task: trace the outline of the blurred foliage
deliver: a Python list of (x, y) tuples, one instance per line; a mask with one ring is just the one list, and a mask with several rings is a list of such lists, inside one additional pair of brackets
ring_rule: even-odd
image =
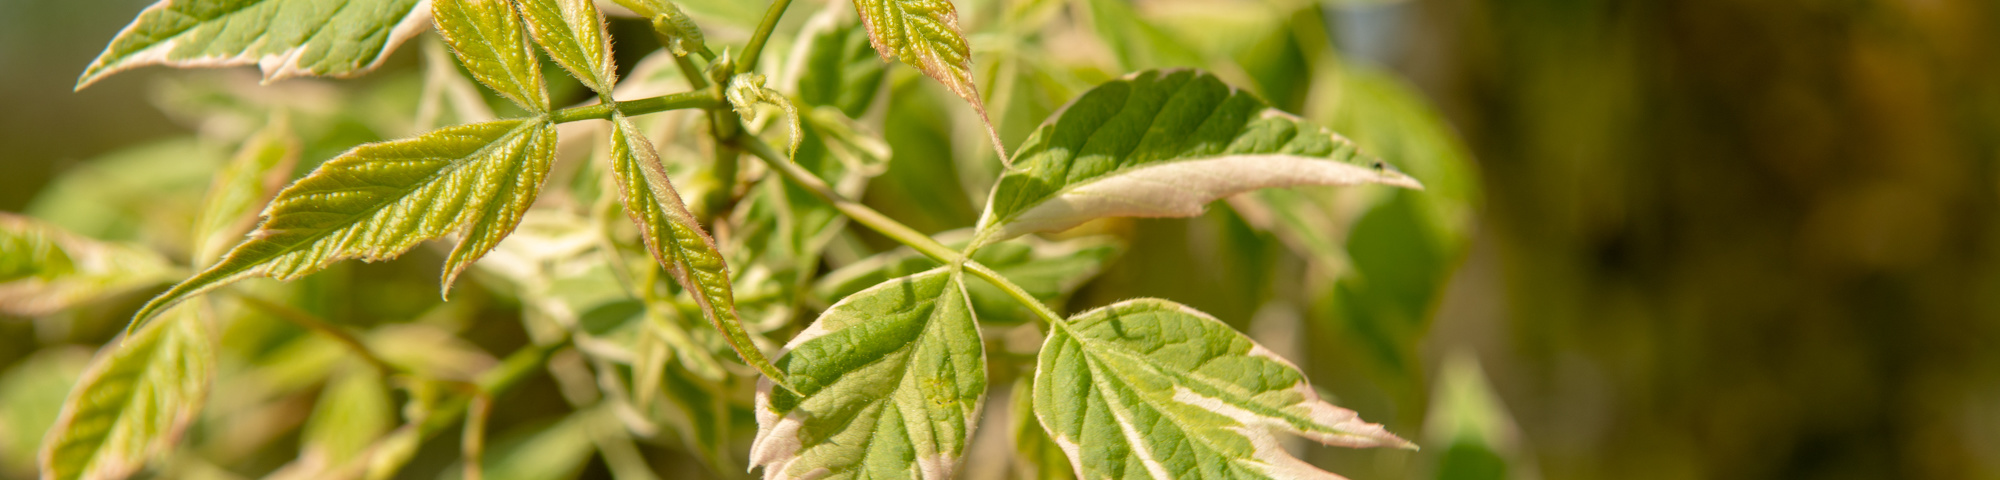
[[(2000, 478), (2000, 282), (2000, 4), (1985, 0), (1683, 0), (1674, 2), (1407, 0), (960, 0), (958, 7), (990, 114), (1009, 146), (1087, 87), (1141, 67), (1199, 66), (1351, 137), (1427, 184), (1428, 191), (1300, 188), (1238, 196), (1191, 220), (1101, 220), (1039, 244), (1009, 247), (1029, 269), (1051, 245), (1082, 245), (1088, 265), (1047, 265), (1101, 274), (1085, 284), (1047, 286), (1073, 312), (1137, 296), (1170, 297), (1228, 321), (1302, 367), (1328, 395), (1424, 445), (1420, 453), (1303, 448), (1301, 457), (1358, 478)], [(449, 386), (392, 385), (339, 344), (279, 316), (308, 315), (348, 329), (404, 367), (469, 381), (510, 353), (568, 334), (580, 353), (558, 356), (494, 404), (484, 472), (504, 478), (738, 478), (753, 423), (743, 368), (693, 309), (626, 290), (646, 261), (635, 245), (598, 245), (570, 234), (597, 226), (603, 186), (574, 169), (600, 168), (588, 146), (566, 144), (545, 205), (444, 304), (432, 296), (443, 250), (422, 248), (392, 263), (347, 263), (287, 285), (257, 279), (236, 287), (289, 310), (220, 297), (216, 384), (205, 413), (153, 474), (161, 478), (308, 477), (367, 448), (405, 461), (399, 479), (459, 475), (457, 432), (418, 443), (396, 433)], [(187, 266), (209, 181), (273, 112), (283, 112), (300, 145), (298, 173), (353, 146), (515, 108), (497, 99), (423, 106), (459, 72), (420, 61), (427, 34), (357, 81), (289, 80), (261, 86), (250, 71), (137, 72), (68, 94), (75, 72), (144, 2), (0, 2), (0, 169), (0, 206), (101, 244), (137, 248)], [(851, 26), (824, 34), (850, 49), (812, 61), (849, 67), (849, 77), (772, 85), (825, 107), (810, 114), (801, 161), (883, 212), (931, 234), (971, 225), (998, 170), (982, 129), (951, 93), (903, 65), (875, 71)], [(0, 478), (31, 478), (36, 446), (95, 347), (112, 338), (148, 292), (121, 288), (54, 314), (0, 316)], [(797, 190), (760, 182), (739, 208), (741, 216), (804, 212), (840, 230), (827, 238), (790, 232), (742, 232), (729, 260), (741, 284), (777, 277), (774, 289), (738, 288), (745, 318), (770, 339), (788, 338), (842, 286), (800, 280), (909, 259), (884, 238), (843, 224)], [(1019, 422), (1008, 390), (994, 389), (962, 477), (1056, 478), (1068, 475), (1031, 422)], [(681, 88), (670, 65), (639, 60), (657, 44), (642, 20), (613, 20), (619, 63), (655, 95)], [(1040, 334), (1017, 320), (988, 324), (993, 386), (1014, 385)], [(763, 12), (756, 2), (683, 1), (716, 44), (740, 41)], [(708, 154), (675, 141), (697, 126), (663, 114), (641, 122), (670, 163)], [(584, 100), (582, 88), (548, 66), (558, 104)], [(877, 94), (814, 99), (834, 80), (870, 85)], [(796, 28), (823, 6), (802, 1), (785, 19)], [(883, 145), (822, 140), (844, 128)], [(797, 62), (781, 37), (766, 60)]]

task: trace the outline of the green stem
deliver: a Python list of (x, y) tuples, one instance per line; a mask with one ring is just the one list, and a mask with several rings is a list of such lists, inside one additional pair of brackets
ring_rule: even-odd
[(761, 51), (776, 27), (778, 22), (791, 2), (791, 0), (773, 0), (761, 22), (747, 44), (743, 55), (736, 64), (735, 72), (739, 74), (750, 72), (756, 68)]
[(964, 265), (966, 270), (994, 285), (1058, 329), (1067, 329), (1065, 321), (1051, 309), (1020, 287), (993, 270), (954, 251), (933, 239), (862, 204), (845, 198), (833, 190), (821, 179), (786, 159), (772, 147), (760, 139), (747, 135), (736, 137), (733, 142), (763, 160), (772, 170), (816, 195), (852, 219), (939, 262), (949, 265)]
[(712, 109), (722, 106), (722, 100), (718, 90), (714, 88), (704, 88), (698, 90), (612, 103), (604, 103), (560, 109), (552, 113), (550, 118), (553, 123), (564, 123), (592, 119), (609, 120), (614, 110), (628, 116), (642, 115), (670, 110), (695, 108)]

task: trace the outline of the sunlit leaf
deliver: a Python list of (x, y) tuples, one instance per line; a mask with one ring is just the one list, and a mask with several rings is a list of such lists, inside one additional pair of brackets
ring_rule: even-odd
[(972, 106), (985, 124), (996, 152), (1004, 159), (1008, 157), (996, 131), (988, 119), (984, 104), (971, 77), (971, 50), (958, 23), (956, 7), (948, 0), (854, 0), (855, 7), (869, 35), (871, 43), (883, 60), (895, 60), (912, 66), (941, 83)]
[[(1124, 248), (1114, 237), (1100, 236), (1053, 242), (1030, 238), (996, 243), (976, 251), (971, 258), (999, 273), (1039, 300), (1058, 306), (1120, 254)], [(878, 255), (821, 276), (814, 288), (814, 296), (830, 301), (847, 296), (864, 288), (895, 278), (937, 268), (940, 264), (905, 247)], [(966, 287), (970, 302), (981, 321), (988, 323), (1019, 323), (1033, 318), (1033, 313), (998, 288), (984, 282), (971, 282)], [(969, 238), (964, 231), (941, 233), (940, 238), (948, 247), (963, 248)]]
[(787, 156), (795, 156), (800, 145), (802, 132), (800, 112), (784, 94), (765, 86), (766, 79), (763, 75), (752, 72), (733, 76), (725, 90), (726, 98), (737, 113), (746, 121), (754, 122), (758, 117), (755, 106), (761, 104), (770, 105), (780, 108), (786, 115), (791, 134)]
[(122, 479), (140, 469), (147, 461), (171, 448), (202, 406), (214, 376), (214, 340), (202, 312), (206, 305), (190, 305), (167, 312), (164, 318), (105, 346), (73, 389), (41, 452), (43, 479)]
[(263, 130), (247, 139), (231, 161), (217, 174), (202, 208), (196, 229), (194, 263), (198, 266), (206, 266), (222, 255), (231, 246), (240, 241), (242, 235), (255, 225), (258, 209), (278, 191), (290, 177), (301, 146), (290, 130), (289, 122), (280, 117)]
[(36, 219), (0, 212), (0, 313), (22, 316), (37, 316), (50, 314), (90, 300), (156, 284), (170, 279), (174, 271), (163, 257), (141, 246), (98, 241), (70, 233)]
[(1290, 433), (1325, 444), (1350, 447), (1414, 447), (1375, 424), (1363, 422), (1354, 412), (1323, 402), (1298, 369), (1216, 319), (1191, 308), (1163, 300), (1143, 299), (1123, 302), (1078, 315), (1051, 333), (1040, 352), (1034, 389), (1034, 409), (1043, 426), (1066, 453), (1082, 478), (1339, 478), (1289, 455), (1278, 440), (1277, 433)]
[(652, 145), (637, 130), (628, 119), (621, 115), (614, 117), (613, 148), (613, 166), (622, 199), (629, 216), (641, 230), (641, 237), (657, 261), (686, 289), (745, 362), (777, 382), (786, 382), (779, 369), (773, 366), (744, 330), (736, 309), (728, 268), (714, 241), (702, 228), (674, 189)]
[(366, 72), (379, 65), (397, 45), (427, 28), (430, 11), (418, 0), (348, 0), (336, 6), (317, 0), (162, 0), (146, 8), (119, 33), (78, 79), (78, 90), (112, 73), (145, 65), (198, 66), (259, 65), (267, 81), (311, 75), (350, 76)]
[(478, 80), (509, 100), (533, 112), (546, 112), (549, 108), (549, 99), (541, 73), (539, 60), (529, 43), (510, 0), (432, 0), (435, 20), (439, 32), (471, 74)]
[(609, 94), (617, 81), (615, 65), (611, 56), (610, 36), (605, 31), (604, 21), (591, 0), (515, 0), (531, 36), (550, 57), (589, 88), (601, 94)]
[(1001, 176), (980, 222), (982, 239), (1001, 239), (1036, 231), (1062, 230), (1091, 219), (1109, 216), (1180, 217), (1198, 215), (1209, 201), (1255, 189), (1304, 185), (1345, 185), (1375, 183), (1420, 188), (1419, 183), (1366, 154), (1341, 135), (1269, 107), (1251, 94), (1228, 86), (1212, 75), (1194, 70), (1144, 71), (1098, 86), (1072, 102), (1034, 132), (1020, 150), (1019, 161)]
[(761, 384), (757, 399), (759, 432), (751, 450), (752, 464), (763, 467), (766, 478), (900, 478), (949, 479), (964, 452), (979, 415), (986, 386), (984, 351), (976, 323), (965, 297), (959, 272), (944, 268), (896, 279), (847, 297), (833, 306), (788, 344), (778, 363), (794, 382), (798, 395)]
[(449, 127), (414, 138), (360, 146), (321, 165), (317, 170), (280, 192), (264, 212), (264, 222), (220, 262), (153, 299), (134, 317), (137, 323), (189, 297), (249, 276), (265, 276), (283, 280), (296, 279), (342, 259), (359, 258), (372, 261), (396, 257), (423, 241), (455, 233), (460, 238), (447, 259), (442, 288), (448, 290), (454, 278), (510, 232), (536, 197), (553, 155), (554, 126), (538, 117)]

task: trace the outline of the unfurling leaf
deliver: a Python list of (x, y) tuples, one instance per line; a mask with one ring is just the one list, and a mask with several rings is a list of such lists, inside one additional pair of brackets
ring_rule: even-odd
[(167, 260), (151, 250), (138, 245), (103, 242), (77, 235), (32, 218), (0, 212), (0, 313), (22, 316), (47, 315), (96, 298), (169, 281), (174, 274)]
[(134, 326), (186, 298), (253, 275), (291, 280), (319, 270), (336, 261), (355, 257), (370, 261), (394, 258), (423, 241), (457, 233), (459, 240), (447, 258), (442, 287), (446, 293), (456, 276), (510, 233), (538, 193), (553, 156), (556, 128), (541, 118), (489, 122), (445, 128), (414, 138), (359, 146), (321, 165), (318, 169), (280, 192), (263, 213), (265, 221), (218, 263), (151, 300), (135, 317)]
[(73, 389), (41, 452), (41, 476), (52, 480), (125, 478), (140, 469), (151, 457), (169, 450), (199, 411), (214, 377), (214, 341), (202, 313), (205, 305), (190, 305), (168, 312), (167, 317), (106, 346)]
[(619, 4), (650, 20), (657, 38), (673, 55), (683, 57), (692, 53), (701, 55), (706, 58), (715, 57), (705, 43), (705, 35), (698, 25), (673, 2), (665, 0), (614, 0)]
[(472, 75), (478, 80), (509, 100), (533, 112), (548, 112), (549, 100), (541, 74), (539, 62), (518, 20), (510, 0), (433, 0), (435, 22), (440, 34)]
[(950, 479), (979, 417), (987, 382), (983, 344), (958, 271), (943, 268), (893, 280), (857, 293), (832, 306), (789, 343), (778, 364), (791, 377), (798, 394), (771, 389), (769, 383), (760, 384), (756, 409), (759, 431), (751, 452), (753, 465), (763, 466), (765, 479), (816, 478), (897, 478)]
[(950, 0), (854, 0), (855, 7), (870, 37), (870, 42), (884, 60), (896, 60), (914, 67), (943, 84), (973, 107), (985, 125), (996, 152), (1003, 161), (1009, 158), (994, 126), (989, 119), (983, 102), (971, 77), (971, 50), (958, 23), (955, 7)]
[(247, 231), (255, 225), (257, 210), (279, 190), (290, 177), (301, 148), (285, 117), (277, 117), (263, 130), (246, 140), (233, 159), (218, 173), (212, 183), (196, 224), (194, 266), (205, 266), (217, 259)]
[(788, 156), (796, 156), (802, 137), (801, 117), (797, 109), (788, 98), (781, 93), (765, 86), (765, 76), (753, 72), (735, 75), (731, 78), (726, 91), (726, 97), (738, 114), (747, 121), (755, 121), (757, 114), (755, 107), (758, 104), (768, 104), (778, 107), (786, 114), (791, 134), (789, 144)]
[(1044, 428), (1065, 452), (1082, 478), (1339, 478), (1289, 455), (1278, 441), (1277, 432), (1291, 433), (1328, 445), (1352, 447), (1415, 447), (1374, 424), (1363, 422), (1354, 412), (1323, 402), (1298, 369), (1213, 317), (1176, 303), (1152, 298), (1122, 302), (1078, 315), (1050, 333), (1039, 356), (1034, 391), (1034, 410)]
[(788, 385), (780, 370), (772, 365), (743, 328), (735, 306), (727, 264), (716, 248), (714, 240), (705, 232), (674, 189), (652, 145), (625, 116), (614, 114), (613, 149), (613, 167), (626, 211), (641, 231), (641, 236), (653, 256), (690, 294), (731, 346), (745, 362), (781, 385)]
[(143, 10), (133, 22), (123, 29), (80, 76), (76, 88), (81, 89), (112, 73), (145, 65), (202, 66), (259, 65), (266, 81), (302, 76), (354, 76), (375, 68), (402, 42), (427, 29), (430, 11), (418, 0), (348, 0), (334, 8), (319, 0), (162, 0)]
[(609, 95), (616, 82), (616, 69), (611, 54), (610, 36), (605, 31), (604, 20), (590, 0), (516, 0), (529, 31), (535, 41), (557, 63), (581, 81), (588, 88), (603, 95)]
[(1033, 132), (1018, 154), (1019, 161), (999, 178), (980, 223), (982, 241), (993, 241), (1032, 232), (1062, 230), (1095, 218), (1111, 216), (1178, 217), (1198, 215), (1210, 200), (1262, 188), (1307, 185), (1346, 185), (1376, 183), (1421, 189), (1419, 182), (1392, 169), (1332, 131), (1274, 109), (1247, 92), (1230, 87), (1212, 75), (1190, 69), (1139, 72), (1099, 86), (1079, 97)]

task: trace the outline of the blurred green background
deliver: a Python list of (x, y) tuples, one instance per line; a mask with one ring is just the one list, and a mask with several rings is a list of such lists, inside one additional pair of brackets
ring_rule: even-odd
[[(1467, 452), (1516, 478), (2000, 478), (2000, 3), (1988, 0), (1412, 0), (1329, 2), (1320, 9), (1333, 41), (1348, 59), (1371, 61), (1413, 83), (1463, 138), (1479, 171), (1480, 208), (1465, 259), (1434, 259), (1452, 272), (1440, 297), (1424, 303), (1433, 321), (1417, 330), (1415, 361), (1393, 375), (1358, 373), (1363, 354), (1348, 351), (1356, 326), (1307, 321), (1299, 349), (1316, 381), (1347, 405), (1416, 439), (1419, 426), (1439, 424), (1456, 365), (1481, 365), (1501, 415), (1496, 451)], [(158, 80), (184, 74), (153, 67), (115, 76), (83, 92), (70, 93), (76, 75), (146, 0), (76, 2), (0, 0), (0, 210), (22, 212), (54, 177), (98, 156), (203, 128), (160, 113)], [(1190, 275), (1176, 265), (1134, 265), (1128, 260), (1070, 304), (1082, 308), (1132, 294), (1171, 296), (1230, 319), (1263, 315), (1258, 299), (1285, 285), (1213, 288), (1224, 276)], [(1354, 478), (1406, 478), (1408, 453), (1310, 451), (1314, 459)], [(1263, 261), (1201, 269), (1286, 270), (1294, 258), (1256, 253), (1272, 239), (1247, 232), (1247, 239), (1210, 239)], [(0, 344), (0, 366), (17, 366), (33, 347), (18, 335)], [(1198, 221), (1139, 221), (1137, 230), (1182, 232)], [(1435, 476), (1490, 479), (1494, 471), (1465, 467)], [(414, 68), (417, 49), (404, 48), (391, 67)], [(32, 337), (37, 331), (9, 318), (3, 330)], [(1139, 244), (1128, 259), (1176, 247)], [(1432, 441), (1426, 456), (1463, 453)], [(405, 269), (428, 281), (429, 266)]]

